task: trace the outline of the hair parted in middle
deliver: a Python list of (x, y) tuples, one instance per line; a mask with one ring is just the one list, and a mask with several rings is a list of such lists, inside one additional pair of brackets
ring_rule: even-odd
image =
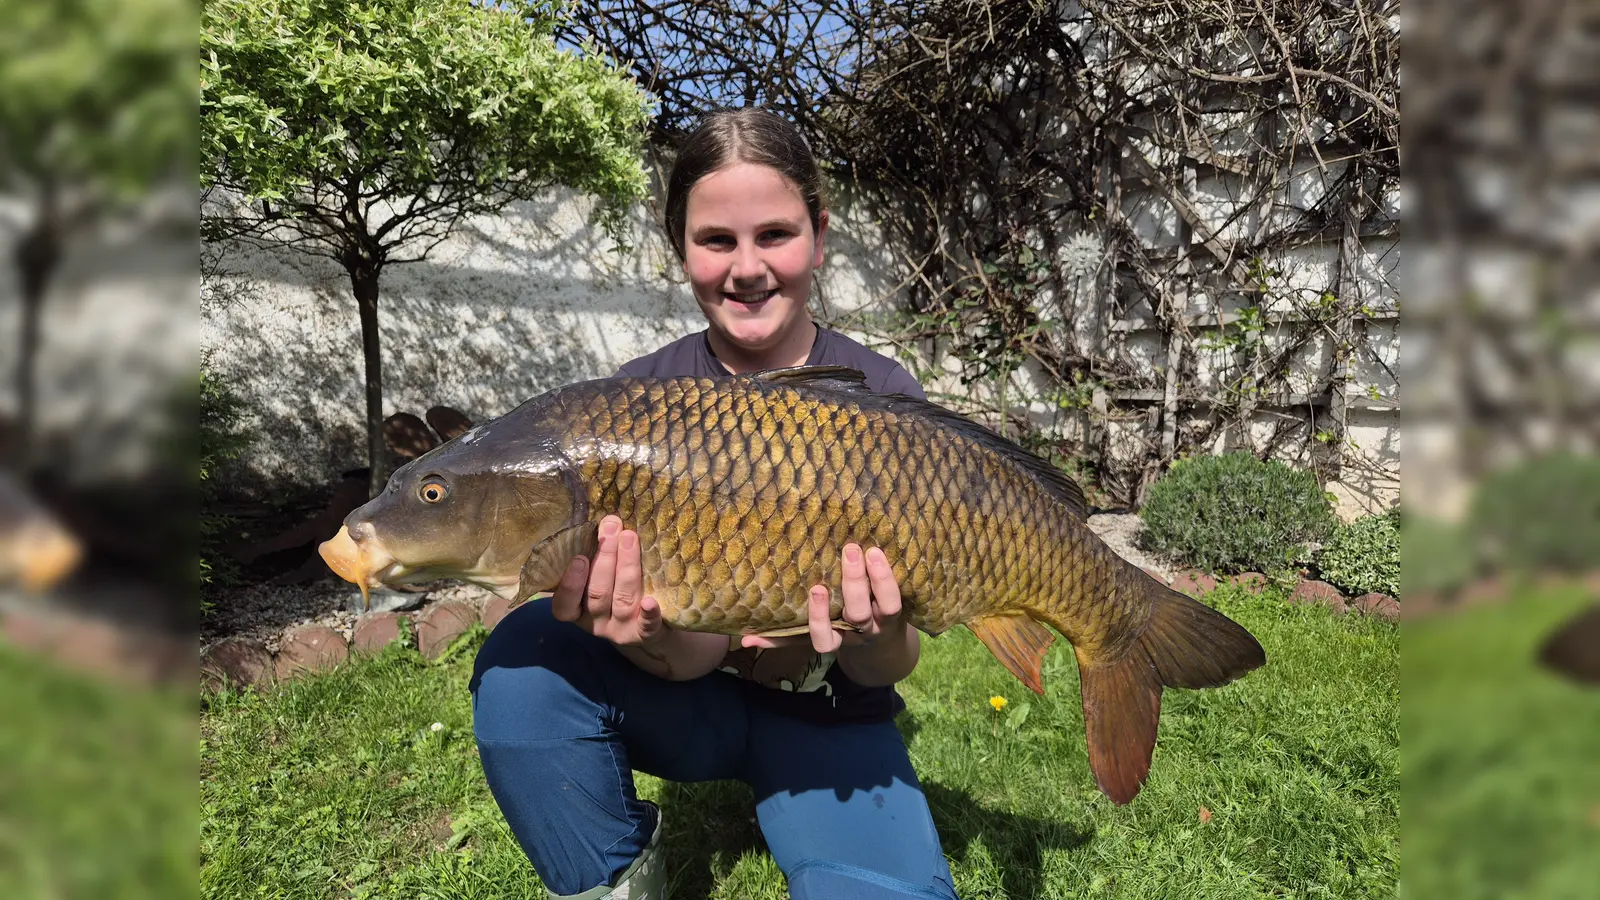
[(684, 258), (687, 201), (690, 191), (702, 178), (729, 165), (740, 162), (770, 166), (798, 188), (807, 208), (814, 234), (820, 229), (824, 206), (819, 168), (808, 144), (797, 127), (774, 112), (759, 106), (714, 111), (704, 116), (679, 152), (669, 176), (665, 213), (665, 225), (671, 245), (680, 259)]

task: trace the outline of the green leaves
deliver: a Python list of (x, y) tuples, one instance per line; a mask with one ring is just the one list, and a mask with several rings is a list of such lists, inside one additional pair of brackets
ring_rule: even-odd
[(1141, 513), (1151, 548), (1179, 556), (1188, 563), (1208, 571), (1261, 571), (1269, 575), (1289, 570), (1309, 560), (1306, 543), (1323, 540), (1336, 525), (1331, 505), (1312, 473), (1292, 468), (1277, 460), (1261, 461), (1247, 452), (1194, 457), (1176, 462), (1165, 477), (1153, 484)]
[(1376, 592), (1399, 597), (1400, 566), (1400, 515), (1397, 507), (1381, 515), (1364, 516), (1351, 523), (1339, 526), (1330, 539), (1318, 552), (1316, 562), (1324, 580), (1354, 595)]
[(142, 195), (160, 178), (186, 167), (185, 152), (192, 140), (192, 36), (181, 0), (63, 0), (44, 4), (28, 0), (0, 0), (0, 141), (0, 187), (27, 181), (67, 186), (97, 197), (116, 198)]
[(208, 0), (203, 9), (200, 65), (202, 182), (225, 187), (246, 201), (281, 201), (290, 216), (322, 213), (344, 229), (363, 229), (392, 249), (423, 233), (400, 226), (411, 219), (451, 223), (464, 216), (491, 212), (559, 183), (599, 196), (607, 225), (619, 225), (622, 207), (643, 195), (646, 183), (639, 156), (649, 110), (644, 93), (602, 57), (559, 50), (553, 41), (556, 5), (537, 1), (481, 6), (452, 0)]

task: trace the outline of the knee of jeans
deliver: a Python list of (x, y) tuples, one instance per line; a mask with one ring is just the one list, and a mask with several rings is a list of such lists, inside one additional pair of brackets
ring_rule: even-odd
[(474, 728), (479, 740), (539, 741), (574, 738), (594, 734), (605, 711), (599, 698), (604, 694), (594, 652), (597, 639), (569, 623), (558, 621), (550, 613), (548, 600), (526, 604), (506, 616), (491, 633), (477, 656), (469, 688), (473, 696)]
[(794, 900), (817, 900), (848, 897), (854, 900), (955, 900), (954, 890), (945, 872), (929, 873), (928, 884), (917, 884), (868, 869), (822, 860), (805, 861), (787, 874), (789, 893)]
[(559, 665), (584, 651), (583, 641), (595, 639), (572, 624), (555, 619), (548, 598), (526, 603), (512, 611), (495, 626), (476, 656), (470, 688), (475, 693), (484, 673), (493, 668), (521, 668), (537, 666)]

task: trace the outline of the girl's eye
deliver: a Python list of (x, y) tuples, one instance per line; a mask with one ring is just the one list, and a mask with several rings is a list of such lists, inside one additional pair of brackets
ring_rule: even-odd
[(783, 240), (790, 236), (790, 231), (779, 229), (765, 231), (761, 234), (759, 239), (765, 243), (771, 243)]
[(443, 500), (448, 494), (448, 487), (439, 481), (425, 483), (419, 490), (419, 496), (425, 503), (437, 503)]
[(715, 235), (703, 239), (701, 242), (703, 246), (719, 249), (731, 248), (735, 243), (731, 236), (725, 235)]

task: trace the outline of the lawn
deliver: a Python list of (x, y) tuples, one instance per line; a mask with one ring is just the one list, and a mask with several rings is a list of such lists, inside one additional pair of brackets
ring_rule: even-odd
[[(1033, 697), (963, 628), (927, 643), (921, 666), (901, 688), (909, 707), (900, 722), (928, 794), (961, 897), (1375, 897), (1395, 893), (1398, 867), (1398, 628), (1223, 587), (1207, 599), (1251, 629), (1267, 649), (1269, 666), (1221, 691), (1167, 692), (1153, 771), (1140, 797), (1118, 809), (1098, 793), (1088, 771), (1074, 662), (1061, 643), (1046, 658), (1046, 697)], [(481, 630), (432, 664), (404, 646), (270, 694), (232, 693), (212, 697), (202, 715), (201, 888), (206, 897), (540, 897), (541, 887), (490, 798), (473, 747), (467, 682)], [(737, 784), (674, 785), (641, 776), (641, 792), (664, 807), (673, 897), (784, 897), (784, 885), (753, 824), (750, 792)], [(1011, 701), (998, 715), (989, 706), (993, 694)]]
[(66, 671), (0, 643), (0, 837), (0, 897), (17, 900), (112, 897), (175, 900), (196, 895), (197, 726), (193, 691), (153, 690), (105, 683)]
[(1404, 715), (1406, 891), (1413, 898), (1464, 900), (1557, 900), (1595, 897), (1600, 874), (1600, 690), (1572, 685), (1536, 665), (1536, 648), (1553, 629), (1595, 599), (1578, 589), (1527, 590), (1508, 603), (1406, 625)]

